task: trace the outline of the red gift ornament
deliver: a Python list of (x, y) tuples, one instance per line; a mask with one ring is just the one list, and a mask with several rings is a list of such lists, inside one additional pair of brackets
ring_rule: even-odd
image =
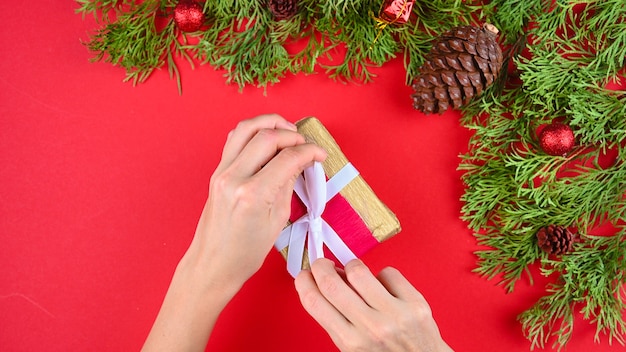
[(389, 24), (403, 24), (407, 22), (409, 18), (414, 4), (414, 0), (385, 0), (382, 5), (379, 15), (379, 19)]

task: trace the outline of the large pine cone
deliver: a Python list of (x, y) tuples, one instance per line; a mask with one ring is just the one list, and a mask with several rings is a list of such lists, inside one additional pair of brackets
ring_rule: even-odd
[(294, 16), (298, 12), (297, 0), (268, 0), (268, 6), (270, 10), (273, 15), (275, 20), (281, 20), (288, 19)]
[(551, 225), (541, 228), (536, 234), (538, 246), (544, 251), (550, 254), (560, 255), (568, 252), (573, 249), (574, 236), (566, 227), (555, 225)]
[(468, 103), (473, 97), (478, 95), (495, 81), (501, 70), (503, 58), (501, 49), (498, 44), (496, 38), (498, 31), (493, 25), (487, 24), (482, 28), (471, 26), (460, 26), (446, 32), (435, 40), (432, 48), (412, 85), (415, 92), (412, 96), (414, 108), (427, 114), (434, 113), (443, 113), (451, 105), (456, 108)]

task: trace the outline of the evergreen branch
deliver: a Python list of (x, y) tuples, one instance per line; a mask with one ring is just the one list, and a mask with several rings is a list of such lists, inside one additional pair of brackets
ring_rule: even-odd
[(590, 90), (584, 89), (578, 89), (573, 94), (568, 97), (569, 102), (565, 112), (571, 117), (571, 125), (576, 127), (576, 135), (579, 143), (584, 145), (597, 144), (608, 148), (615, 147), (619, 148), (623, 143), (626, 138), (626, 119), (622, 118), (626, 115), (626, 95), (618, 96), (615, 92), (599, 89)]
[[(457, 0), (436, 0), (427, 4), (417, 4), (414, 11), (420, 15), (411, 17), (411, 22), (401, 26), (389, 26), (380, 32), (372, 16), (381, 9), (379, 0), (328, 0), (324, 1), (302, 0), (299, 4), (300, 12), (290, 20), (274, 21), (263, 1), (253, 0), (205, 2), (204, 7), (208, 28), (199, 34), (202, 40), (194, 44), (176, 44), (177, 35), (155, 33), (146, 19), (153, 14), (157, 3), (170, 14), (175, 5), (173, 0), (150, 0), (139, 4), (130, 0), (109, 1), (77, 0), (79, 13), (102, 13), (104, 27), (90, 39), (90, 49), (96, 53), (95, 60), (104, 60), (127, 68), (129, 78), (136, 83), (144, 80), (156, 69), (167, 63), (170, 75), (179, 81), (173, 57), (182, 54), (226, 70), (227, 81), (242, 87), (249, 84), (264, 86), (277, 82), (288, 72), (313, 73), (316, 67), (324, 68), (330, 77), (340, 80), (368, 82), (372, 80), (371, 68), (380, 66), (403, 52), (407, 65), (407, 84), (420, 65), (433, 35), (452, 25), (472, 23), (482, 16), (479, 5)], [(153, 55), (130, 55), (122, 62), (118, 46), (124, 46), (134, 53), (143, 52), (151, 44)], [(305, 40), (305, 49), (293, 53), (286, 49), (292, 43)], [(323, 64), (320, 59), (330, 57), (331, 52), (335, 59)], [(225, 48), (235, 47), (243, 50), (236, 52)], [(138, 66), (142, 58), (146, 60), (145, 66)], [(131, 31), (144, 31), (133, 37)], [(172, 43), (173, 47), (168, 49), (165, 41)], [(253, 55), (243, 49), (253, 49)], [(162, 60), (154, 63), (154, 56)], [(252, 32), (257, 38), (243, 32)]]
[(155, 69), (162, 67), (165, 63), (165, 59), (171, 49), (171, 44), (175, 39), (175, 33), (172, 29), (173, 24), (169, 23), (167, 29), (160, 32), (156, 31), (155, 20), (161, 5), (158, 1), (146, 1), (137, 5), (133, 4), (127, 12), (120, 12), (116, 14), (116, 20), (108, 23), (94, 35), (90, 41), (86, 44), (90, 50), (96, 53), (95, 61), (103, 61), (125, 68), (127, 75), (125, 81), (129, 80), (136, 84), (145, 81)]
[(589, 41), (591, 43), (595, 42), (594, 49), (597, 54), (595, 58), (590, 64), (592, 69), (605, 71), (607, 79), (616, 75), (618, 71), (624, 68), (626, 57), (626, 7), (622, 0), (605, 0), (595, 2), (593, 7), (587, 6), (593, 10), (593, 15), (589, 17), (587, 26)]
[(622, 227), (613, 237), (583, 236), (583, 242), (576, 245), (576, 250), (559, 260), (551, 260), (546, 258), (542, 259), (543, 274), (547, 276), (554, 274), (560, 275), (557, 283), (550, 284), (547, 288), (548, 295), (543, 297), (531, 308), (518, 317), (527, 336), (531, 341), (531, 347), (543, 347), (551, 338), (555, 338), (555, 346), (564, 346), (571, 337), (573, 329), (573, 316), (575, 307), (582, 306), (580, 312), (584, 318), (595, 322), (596, 328), (595, 340), (599, 342), (600, 334), (608, 335), (609, 342), (614, 340), (621, 344), (626, 342), (626, 325), (621, 316), (626, 306), (623, 301), (623, 282), (626, 271), (626, 260), (623, 255), (626, 251), (626, 230)]
[[(504, 5), (532, 8), (527, 19), (535, 22), (528, 56), (513, 59), (522, 83), (521, 87), (503, 88), (501, 95), (486, 94), (464, 108), (462, 122), (476, 133), (471, 137), (469, 152), (463, 156), (459, 169), (464, 171), (463, 180), (467, 187), (463, 198), (462, 217), (474, 231), (478, 244), (488, 248), (477, 252), (478, 260), (476, 272), (490, 279), (500, 277), (500, 282), (509, 293), (525, 271), (530, 276), (528, 265), (540, 259), (543, 276), (556, 275), (559, 281), (547, 286), (547, 294), (518, 318), (532, 347), (542, 347), (551, 340), (561, 349), (572, 337), (574, 316), (578, 312), (596, 325), (596, 339), (605, 334), (612, 341), (625, 344), (626, 332), (623, 314), (626, 308), (624, 291), (626, 246), (624, 242), (624, 226), (626, 211), (626, 102), (624, 94), (602, 88), (606, 81), (616, 77), (624, 63), (624, 8), (612, 0), (585, 2), (581, 12), (575, 12), (575, 2), (557, 0), (550, 12), (539, 2), (519, 3), (505, 0), (491, 3), (501, 11)], [(564, 118), (573, 128), (580, 147), (566, 157), (553, 157), (543, 154), (534, 135), (539, 124), (550, 122), (556, 117)], [(550, 223), (579, 229), (581, 243), (575, 244), (573, 252), (552, 259), (539, 251), (533, 234)], [(601, 223), (610, 223), (618, 228), (616, 236), (594, 237), (586, 233)], [(527, 22), (498, 22), (497, 13), (495, 23), (510, 23), (511, 27), (503, 26), (508, 34), (523, 32)], [(612, 164), (600, 166), (601, 155), (609, 150), (618, 151)], [(509, 19), (514, 10), (501, 13)]]
[(541, 297), (535, 305), (520, 315), (518, 319), (522, 324), (523, 331), (531, 342), (531, 349), (537, 347), (544, 348), (551, 337), (557, 337), (553, 347), (564, 346), (570, 339), (573, 331), (574, 317), (574, 307), (573, 300), (568, 290), (557, 284), (550, 284), (547, 288), (548, 295)]
[(75, 0), (81, 6), (74, 12), (78, 13), (82, 13), (83, 17), (87, 14), (91, 13), (97, 18), (97, 13), (107, 14), (110, 12), (114, 11), (118, 13), (122, 12), (122, 9), (131, 6), (135, 2), (132, 0)]
[[(394, 57), (400, 48), (393, 35), (395, 31), (392, 25), (380, 30), (377, 26), (375, 20), (371, 14), (378, 10), (378, 5), (372, 1), (353, 2), (346, 16), (340, 17), (324, 17), (317, 20), (315, 25), (318, 30), (324, 33), (329, 33), (329, 41), (337, 46), (341, 44), (346, 51), (339, 63), (320, 64), (331, 78), (342, 80), (361, 82), (365, 83), (371, 81), (373, 76), (370, 72), (370, 68), (380, 66)], [(359, 17), (359, 13), (368, 15)], [(338, 32), (336, 28), (342, 28)]]
[(545, 0), (516, 1), (506, 0), (492, 0), (486, 6), (485, 11), (491, 14), (490, 19), (491, 23), (504, 33), (505, 43), (512, 43), (520, 36), (524, 35), (528, 26), (530, 21), (548, 10), (550, 2)]
[(538, 259), (540, 255), (534, 240), (534, 232), (525, 226), (505, 234), (500, 226), (492, 226), (486, 225), (486, 232), (475, 234), (479, 244), (492, 248), (488, 250), (477, 251), (476, 254), (478, 258), (478, 267), (473, 271), (491, 280), (498, 275), (502, 275), (501, 279), (497, 284), (504, 285), (506, 292), (512, 292), (517, 281), (526, 273), (531, 283), (533, 282), (532, 275), (527, 267)]
[(413, 79), (417, 76), (419, 69), (423, 64), (426, 53), (430, 50), (432, 38), (428, 35), (420, 31), (400, 30), (395, 32), (398, 38), (398, 40), (404, 48), (404, 65), (406, 69), (406, 77), (405, 84), (410, 85)]

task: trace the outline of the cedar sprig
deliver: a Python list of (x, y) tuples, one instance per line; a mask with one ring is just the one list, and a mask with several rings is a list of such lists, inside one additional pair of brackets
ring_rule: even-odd
[[(104, 0), (78, 0), (78, 13), (95, 15), (101, 27), (91, 34), (87, 47), (95, 53), (94, 61), (105, 61), (125, 68), (128, 80), (138, 83), (148, 78), (153, 71), (166, 65), (172, 76), (180, 80), (175, 58), (181, 55), (224, 70), (227, 81), (243, 87), (249, 85), (264, 87), (277, 82), (288, 74), (324, 72), (331, 78), (352, 82), (369, 82), (373, 79), (372, 68), (381, 66), (398, 55), (403, 55), (407, 70), (407, 83), (422, 63), (433, 36), (444, 31), (452, 25), (473, 23), (484, 20), (479, 1), (435, 0), (425, 3), (417, 2), (409, 23), (399, 26), (391, 25), (379, 31), (375, 19), (383, 0), (300, 0), (298, 14), (291, 19), (280, 21), (273, 20), (264, 0), (224, 0), (203, 2), (207, 26), (201, 32), (190, 34), (179, 33), (168, 15), (176, 4), (175, 0), (118, 1)], [(155, 16), (163, 16), (158, 20), (166, 24), (155, 28)], [(294, 51), (296, 41), (302, 49)], [(188, 41), (193, 36), (199, 40)]]
[(180, 76), (174, 57), (182, 57), (191, 62), (191, 58), (183, 48), (183, 43), (187, 40), (183, 35), (182, 44), (171, 20), (161, 29), (157, 30), (157, 21), (159, 16), (163, 16), (167, 9), (166, 3), (156, 0), (149, 0), (139, 3), (130, 0), (116, 1), (99, 1), (79, 0), (80, 8), (76, 10), (84, 15), (91, 13), (103, 23), (102, 27), (95, 32), (86, 44), (90, 51), (97, 54), (91, 61), (103, 61), (124, 68), (126, 72), (125, 81), (131, 81), (135, 84), (143, 82), (156, 70), (166, 65), (171, 78), (175, 78), (180, 92), (181, 88)]
[(113, 10), (120, 10), (124, 8), (133, 4), (135, 2), (132, 0), (102, 0), (98, 1), (86, 0), (76, 0), (80, 7), (75, 11), (84, 15), (90, 13), (94, 15), (101, 14), (107, 15)]
[(554, 338), (553, 347), (562, 347), (570, 340), (574, 327), (574, 313), (581, 313), (583, 318), (595, 322), (596, 328), (595, 341), (600, 342), (600, 335), (607, 335), (610, 343), (613, 340), (621, 344), (626, 343), (626, 324), (623, 319), (622, 313), (626, 307), (622, 297), (626, 293), (623, 287), (626, 269), (626, 260), (624, 256), (626, 249), (626, 227), (620, 226), (613, 237), (586, 236), (584, 244), (575, 244), (575, 251), (561, 260), (543, 260), (547, 266), (541, 269), (545, 276), (557, 275), (557, 281), (547, 286), (548, 295), (544, 296), (532, 307), (519, 316), (527, 335), (531, 337), (532, 346), (543, 347), (550, 338)]
[(115, 20), (107, 23), (104, 28), (98, 31), (88, 45), (90, 50), (97, 53), (95, 60), (104, 60), (113, 64), (123, 66), (127, 71), (127, 78), (135, 83), (144, 81), (155, 69), (160, 67), (164, 64), (163, 57), (164, 52), (170, 44), (167, 31), (156, 32), (155, 19), (159, 5), (153, 1), (147, 1), (138, 5), (132, 4), (127, 12), (115, 7)]
[(545, 12), (549, 7), (547, 0), (530, 0), (522, 1), (500, 0), (493, 0), (487, 2), (484, 9), (489, 15), (490, 22), (498, 28), (502, 32), (501, 36), (503, 42), (510, 44), (514, 42), (519, 37), (525, 35), (530, 21), (537, 16)]
[[(540, 1), (518, 2), (503, 0), (491, 3), (498, 8), (495, 22), (504, 26), (508, 44), (517, 41), (512, 35), (526, 36), (527, 53), (517, 50), (511, 52), (514, 65), (510, 77), (520, 77), (493, 88), (464, 108), (462, 122), (474, 132), (467, 153), (461, 156), (460, 169), (464, 171), (463, 179), (467, 187), (463, 198), (463, 217), (474, 232), (479, 244), (487, 248), (477, 252), (478, 266), (474, 271), (489, 278), (497, 278), (509, 293), (524, 275), (532, 282), (530, 265), (539, 262), (541, 274), (555, 279), (546, 288), (546, 295), (518, 317), (532, 347), (543, 347), (551, 341), (554, 347), (561, 348), (573, 337), (575, 315), (580, 314), (596, 326), (596, 342), (604, 335), (610, 342), (625, 343), (626, 276), (626, 93), (604, 89), (609, 80), (625, 78), (624, 69), (626, 9), (621, 1)], [(544, 154), (538, 144), (536, 133), (538, 126), (561, 118), (574, 129), (578, 147), (565, 157), (555, 157)], [(542, 252), (536, 244), (535, 234), (541, 227), (554, 224), (576, 229), (578, 239), (572, 252), (555, 257)], [(611, 225), (617, 230), (610, 236), (594, 236), (599, 225)], [(613, 160), (601, 160), (606, 153), (615, 155)]]

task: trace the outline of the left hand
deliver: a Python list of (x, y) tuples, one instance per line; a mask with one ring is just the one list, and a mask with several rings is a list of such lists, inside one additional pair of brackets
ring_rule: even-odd
[(264, 115), (253, 119), (242, 121), (229, 135), (223, 150), (222, 159), (210, 181), (209, 196), (199, 221), (194, 239), (185, 258), (200, 264), (194, 267), (211, 268), (211, 278), (219, 284), (235, 282), (241, 284), (259, 269), (283, 227), (287, 224), (295, 180), (304, 168), (316, 161), (324, 161), (326, 152), (318, 146), (306, 143), (303, 137), (296, 132), (296, 127), (278, 115)]
[(211, 178), (208, 198), (197, 227), (192, 243), (178, 265), (158, 316), (144, 345), (143, 351), (204, 351), (208, 338), (221, 311), (248, 278), (259, 269), (289, 217), (291, 200), (295, 180), (305, 167), (315, 161), (323, 161), (326, 156), (324, 150), (315, 145), (306, 143), (303, 137), (296, 132), (296, 127), (278, 115), (264, 115), (253, 119), (242, 121), (229, 135), (223, 150), (222, 159)]

